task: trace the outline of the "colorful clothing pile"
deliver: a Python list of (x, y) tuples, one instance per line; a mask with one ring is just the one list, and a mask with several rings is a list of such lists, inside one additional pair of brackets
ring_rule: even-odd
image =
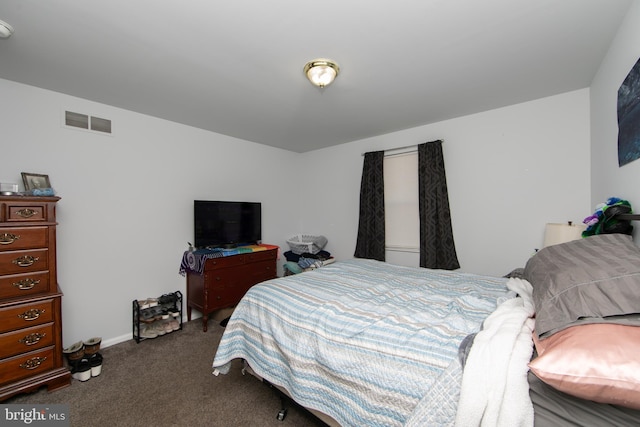
[(626, 200), (615, 197), (611, 197), (604, 203), (597, 205), (594, 213), (582, 221), (588, 226), (581, 236), (585, 237), (600, 234), (610, 234), (612, 233), (631, 234), (634, 229), (629, 220), (615, 219), (618, 214), (632, 214), (632, 209), (630, 203)]

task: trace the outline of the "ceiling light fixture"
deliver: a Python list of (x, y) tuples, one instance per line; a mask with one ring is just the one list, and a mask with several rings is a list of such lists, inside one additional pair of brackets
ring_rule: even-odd
[(332, 83), (339, 73), (340, 69), (337, 63), (329, 59), (319, 58), (320, 59), (315, 59), (306, 63), (303, 69), (305, 74), (311, 83), (319, 88), (323, 88)]
[(14, 30), (12, 26), (5, 22), (0, 20), (0, 38), (8, 38), (13, 34)]

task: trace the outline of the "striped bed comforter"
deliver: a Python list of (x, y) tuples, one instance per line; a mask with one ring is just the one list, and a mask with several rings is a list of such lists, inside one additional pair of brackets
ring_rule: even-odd
[(501, 300), (508, 298), (507, 279), (446, 271), (396, 266), (372, 260), (354, 259), (335, 263), (311, 272), (271, 280), (252, 287), (235, 309), (219, 345), (213, 363), (214, 373), (227, 373), (233, 358), (245, 359), (256, 373), (270, 382), (283, 387), (300, 405), (326, 413), (344, 426), (396, 426), (434, 422), (440, 424), (453, 422), (461, 378), (457, 349), (465, 336), (481, 329), (482, 322), (496, 307)]

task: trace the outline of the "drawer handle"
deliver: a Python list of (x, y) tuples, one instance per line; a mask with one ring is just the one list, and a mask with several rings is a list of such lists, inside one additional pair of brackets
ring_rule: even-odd
[(18, 340), (18, 342), (26, 345), (29, 346), (36, 344), (43, 338), (46, 336), (46, 333), (32, 333)]
[(9, 233), (4, 233), (0, 235), (0, 244), (5, 245), (9, 245), (13, 243), (17, 240), (20, 239), (20, 235), (17, 235)]
[(12, 283), (13, 286), (18, 288), (20, 290), (29, 290), (33, 288), (38, 284), (40, 283), (40, 280), (30, 279), (32, 278), (26, 278), (28, 279), (23, 279), (18, 282), (16, 282)]
[(24, 369), (31, 370), (38, 368), (47, 358), (48, 357), (34, 357), (30, 359), (19, 365), (20, 367)]
[(26, 256), (22, 256), (18, 258), (12, 261), (12, 262), (20, 267), (27, 267), (31, 266), (40, 259), (38, 258), (40, 257)]
[(20, 216), (24, 218), (29, 218), (37, 214), (37, 211), (29, 208), (23, 208), (25, 209), (21, 209), (16, 212), (18, 216)]
[(45, 311), (45, 309), (30, 309), (21, 314), (16, 315), (22, 319), (26, 321), (32, 321), (38, 319)]

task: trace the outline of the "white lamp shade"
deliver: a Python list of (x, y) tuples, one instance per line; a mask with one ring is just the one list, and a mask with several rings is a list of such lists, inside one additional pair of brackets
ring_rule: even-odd
[(560, 223), (548, 223), (545, 228), (544, 247), (568, 242), (574, 240), (580, 239), (582, 237), (582, 233), (586, 227), (584, 224)]

